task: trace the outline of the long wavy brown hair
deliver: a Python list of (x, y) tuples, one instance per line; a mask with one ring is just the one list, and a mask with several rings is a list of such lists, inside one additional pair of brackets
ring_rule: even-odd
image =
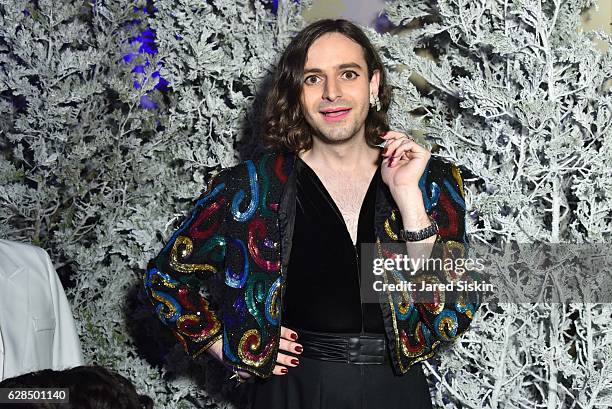
[(377, 112), (374, 107), (370, 107), (366, 120), (365, 133), (367, 143), (372, 146), (383, 141), (380, 136), (389, 130), (387, 113), (391, 99), (391, 90), (388, 84), (385, 70), (378, 53), (362, 30), (354, 24), (344, 19), (324, 19), (311, 24), (298, 33), (292, 40), (283, 53), (276, 69), (272, 88), (267, 97), (263, 120), (263, 144), (270, 149), (287, 150), (295, 152), (312, 148), (312, 137), (314, 130), (307, 122), (303, 114), (300, 100), (303, 84), (303, 71), (308, 51), (311, 45), (321, 36), (328, 33), (340, 33), (356, 42), (362, 46), (370, 80), (375, 70), (380, 70), (379, 95), (381, 109)]

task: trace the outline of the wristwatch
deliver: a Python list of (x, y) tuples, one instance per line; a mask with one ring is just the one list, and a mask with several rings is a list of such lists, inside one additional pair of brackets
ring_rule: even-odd
[(420, 241), (430, 237), (438, 233), (438, 228), (437, 224), (434, 219), (430, 216), (428, 216), (431, 223), (428, 227), (417, 231), (411, 231), (400, 229), (399, 234), (400, 239), (406, 241), (411, 242)]

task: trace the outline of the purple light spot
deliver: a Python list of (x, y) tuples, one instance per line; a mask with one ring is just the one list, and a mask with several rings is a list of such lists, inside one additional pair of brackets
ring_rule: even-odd
[(125, 55), (124, 55), (123, 59), (125, 63), (130, 63), (135, 56), (135, 54), (133, 53), (129, 53)]
[(387, 14), (385, 13), (378, 15), (378, 16), (375, 20), (374, 25), (375, 30), (379, 33), (385, 33), (390, 31), (395, 28), (395, 26), (388, 18)]
[[(140, 43), (137, 52), (130, 52), (123, 56), (123, 61), (127, 64), (135, 62), (135, 57), (139, 54), (156, 55), (158, 51), (155, 41), (156, 37), (155, 31), (149, 27), (144, 27), (139, 34), (123, 41), (131, 45), (135, 43)], [(169, 82), (162, 77), (158, 70), (151, 75), (158, 80), (154, 88), (165, 92), (168, 88)], [(142, 12), (149, 15), (159, 10), (155, 7), (139, 6), (133, 6), (132, 9), (135, 14)], [(150, 60), (146, 58), (145, 63), (135, 65), (132, 69), (131, 73), (145, 75), (145, 67), (150, 66)], [(146, 109), (154, 109), (158, 106), (147, 96), (141, 97), (141, 106)], [(128, 26), (140, 25), (144, 21), (140, 18), (133, 18), (128, 24)], [(134, 81), (134, 86), (137, 90), (142, 87), (142, 83), (147, 80), (145, 78)], [(163, 66), (163, 61), (158, 61), (158, 66)]]
[(157, 104), (148, 97), (148, 95), (143, 95), (140, 99), (140, 104), (142, 108), (147, 109), (151, 109), (149, 110), (155, 109), (157, 108)]
[(277, 247), (277, 243), (274, 242), (267, 238), (265, 238), (263, 242), (266, 247), (271, 248), (275, 248)]
[(162, 77), (160, 76), (159, 82), (156, 84), (155, 88), (163, 91), (167, 90), (167, 88), (169, 84), (169, 82)]
[(145, 72), (145, 67), (142, 65), (135, 65), (131, 72), (136, 73), (140, 73), (144, 74)]

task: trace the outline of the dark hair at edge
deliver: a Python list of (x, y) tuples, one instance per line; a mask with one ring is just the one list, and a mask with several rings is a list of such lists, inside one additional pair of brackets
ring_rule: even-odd
[(13, 378), (3, 380), (0, 384), (0, 388), (68, 388), (69, 403), (57, 403), (43, 402), (35, 404), (28, 404), (27, 409), (81, 409), (85, 408), (108, 409), (154, 409), (154, 402), (149, 396), (138, 394), (132, 382), (118, 373), (96, 365), (92, 366), (80, 366), (63, 370), (46, 369), (21, 375)]
[(344, 35), (362, 46), (370, 81), (375, 70), (380, 70), (379, 95), (381, 109), (377, 112), (374, 107), (370, 107), (366, 120), (365, 133), (367, 143), (372, 146), (382, 141), (381, 136), (389, 130), (387, 113), (391, 99), (391, 89), (388, 84), (385, 70), (378, 53), (365, 34), (358, 26), (344, 19), (323, 19), (311, 24), (298, 33), (292, 40), (283, 53), (278, 64), (275, 74), (272, 88), (267, 98), (263, 121), (263, 143), (266, 148), (284, 150), (295, 152), (312, 147), (312, 137), (313, 131), (303, 115), (300, 100), (303, 84), (303, 71), (308, 51), (312, 44), (322, 35), (330, 33), (339, 33)]

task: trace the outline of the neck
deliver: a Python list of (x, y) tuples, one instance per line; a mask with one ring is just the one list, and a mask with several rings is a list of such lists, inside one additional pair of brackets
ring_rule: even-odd
[(364, 134), (359, 137), (355, 137), (350, 140), (340, 144), (333, 144), (327, 143), (316, 137), (313, 138), (313, 145), (311, 149), (298, 152), (298, 156), (310, 166), (319, 169), (324, 169), (341, 174), (351, 174), (370, 171), (378, 166), (381, 155), (381, 151), (379, 148), (367, 146)]

